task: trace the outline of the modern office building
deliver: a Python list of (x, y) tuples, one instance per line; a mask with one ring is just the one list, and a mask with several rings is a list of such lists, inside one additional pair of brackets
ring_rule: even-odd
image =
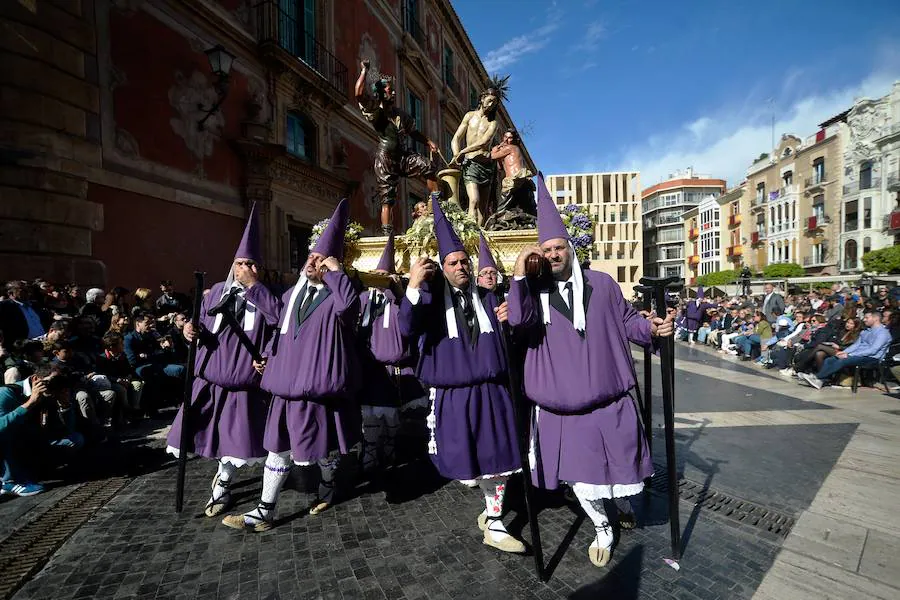
[(549, 192), (559, 206), (573, 204), (584, 207), (595, 218), (594, 247), (591, 258), (591, 268), (609, 273), (619, 283), (625, 296), (629, 298), (633, 295), (633, 287), (643, 275), (642, 262), (643, 258), (640, 219), (640, 176), (638, 172), (614, 172), (558, 175), (550, 175), (545, 178)]

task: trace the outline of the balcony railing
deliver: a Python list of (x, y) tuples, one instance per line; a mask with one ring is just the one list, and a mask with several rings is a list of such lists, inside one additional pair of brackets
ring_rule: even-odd
[(800, 187), (798, 184), (791, 184), (781, 187), (777, 192), (777, 196), (774, 198), (770, 198), (770, 200), (776, 199), (790, 195), (799, 193)]
[(859, 223), (857, 219), (849, 220), (849, 219), (844, 222), (844, 232), (857, 231)]
[(760, 244), (761, 240), (765, 239), (765, 233), (760, 231), (751, 232), (751, 245), (755, 245)]
[(821, 266), (827, 264), (828, 256), (828, 252), (822, 252), (819, 258), (813, 256), (803, 257), (803, 267), (812, 267)]
[(870, 181), (866, 182), (861, 182), (857, 181), (846, 184), (843, 187), (843, 195), (851, 195), (864, 190), (871, 189), (878, 189), (880, 186), (880, 177), (872, 177)]
[(728, 227), (732, 227), (740, 225), (742, 221), (742, 218), (740, 214), (729, 215), (728, 223)]
[(826, 182), (827, 173), (822, 172), (814, 175), (812, 177), (806, 178), (805, 183), (805, 188), (811, 188), (815, 187), (820, 186)]
[(423, 29), (418, 21), (418, 17), (415, 13), (410, 11), (406, 2), (404, 2), (402, 12), (404, 31), (412, 37), (420, 47), (425, 48), (425, 37)]
[(743, 249), (742, 245), (735, 245), (727, 247), (727, 257), (740, 257), (743, 253)]
[[(282, 8), (282, 3), (274, 0), (263, 0), (256, 5), (258, 26), (257, 31), (258, 41), (261, 46), (269, 44), (279, 47), (303, 63), (324, 79), (341, 96), (346, 98), (348, 93), (348, 68), (330, 52), (312, 33), (304, 31), (298, 18), (299, 12), (287, 11)], [(295, 6), (290, 3), (285, 6)]]
[(896, 191), (900, 190), (900, 172), (891, 173), (887, 178), (886, 184), (889, 191)]
[(700, 260), (700, 256), (698, 255), (693, 255), (689, 257), (689, 264), (691, 265), (695, 265), (699, 264)]
[(699, 235), (699, 229), (697, 228), (690, 228), (688, 238), (692, 240), (697, 238)]

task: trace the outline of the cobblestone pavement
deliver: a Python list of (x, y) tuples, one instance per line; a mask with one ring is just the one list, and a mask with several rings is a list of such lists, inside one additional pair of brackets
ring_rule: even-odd
[[(595, 569), (586, 557), (593, 530), (578, 508), (557, 494), (541, 494), (540, 522), (545, 559), (553, 576), (544, 584), (534, 577), (532, 558), (502, 554), (482, 544), (474, 519), (484, 506), (479, 492), (436, 477), (427, 460), (414, 457), (374, 483), (355, 484), (352, 468), (345, 473), (348, 493), (340, 504), (316, 517), (305, 514), (311, 498), (299, 476), (281, 496), (276, 529), (262, 534), (236, 532), (202, 515), (215, 464), (195, 459), (189, 463), (185, 513), (174, 514), (174, 465), (153, 468), (132, 472), (133, 480), (58, 549), (46, 566), (17, 592), (14, 598), (235, 598), (417, 599), (494, 598), (586, 599), (603, 598), (751, 598), (780, 550), (782, 537), (683, 500), (679, 505), (685, 552), (678, 572), (662, 560), (670, 555), (665, 496), (655, 491), (635, 500), (639, 529), (621, 533), (609, 567)], [(713, 427), (678, 430), (680, 475), (735, 497), (797, 515), (809, 503), (843, 447), (853, 426), (796, 425), (789, 436), (777, 427)], [(817, 405), (733, 381), (736, 372), (727, 368), (716, 374), (679, 376), (679, 412), (815, 410)], [(251, 508), (259, 497), (261, 468), (240, 471), (234, 512)], [(511, 531), (529, 539), (518, 485), (510, 483), (507, 523)], [(661, 463), (662, 436), (657, 430), (654, 455)]]

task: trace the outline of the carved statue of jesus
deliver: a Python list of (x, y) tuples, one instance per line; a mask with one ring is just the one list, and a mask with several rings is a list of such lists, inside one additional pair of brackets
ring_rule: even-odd
[(449, 166), (458, 166), (462, 169), (463, 179), (469, 200), (468, 214), (481, 226), (488, 212), (490, 187), (494, 174), (495, 165), (490, 155), (491, 145), (497, 129), (496, 113), (499, 108), (501, 91), (493, 87), (489, 87), (481, 93), (478, 108), (465, 114), (451, 142), (451, 148), (454, 154)]

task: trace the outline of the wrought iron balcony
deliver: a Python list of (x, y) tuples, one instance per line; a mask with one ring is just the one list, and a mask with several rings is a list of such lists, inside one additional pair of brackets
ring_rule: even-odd
[(299, 17), (299, 10), (284, 10), (296, 4), (283, 3), (276, 0), (262, 0), (255, 6), (257, 13), (257, 39), (260, 47), (266, 55), (302, 72), (304, 66), (317, 78), (327, 85), (331, 93), (335, 93), (344, 100), (348, 97), (349, 83), (349, 69), (329, 51), (312, 33), (305, 31)]
[(824, 171), (820, 173), (817, 173), (811, 177), (805, 179), (805, 188), (810, 189), (820, 187), (827, 182), (827, 175)]
[(889, 191), (896, 191), (900, 190), (900, 171), (888, 175), (886, 184)]
[(699, 238), (699, 229), (697, 228), (693, 228), (693, 227), (689, 229), (689, 231), (688, 238), (692, 240), (697, 238), (698, 236)]
[(865, 182), (856, 181), (843, 185), (843, 194), (844, 196), (856, 194), (861, 191), (870, 189), (877, 190), (880, 186), (880, 177), (872, 177), (869, 181)]
[(732, 227), (740, 225), (742, 221), (742, 216), (739, 214), (734, 214), (729, 216), (728, 223), (728, 227)]
[(743, 252), (743, 245), (734, 245), (727, 248), (727, 256), (729, 257), (736, 258), (742, 256)]
[(828, 253), (823, 251), (818, 259), (812, 256), (804, 257), (803, 260), (803, 267), (813, 267), (822, 266), (828, 264)]

